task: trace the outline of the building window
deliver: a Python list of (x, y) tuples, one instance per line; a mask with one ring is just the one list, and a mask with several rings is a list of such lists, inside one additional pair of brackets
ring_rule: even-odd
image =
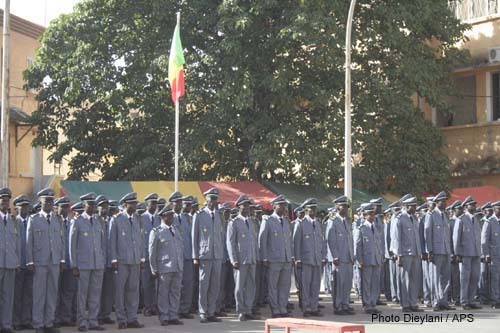
[(491, 113), (489, 119), (491, 121), (495, 121), (500, 120), (500, 72), (494, 72), (496, 73), (491, 73)]
[(451, 108), (447, 110), (436, 110), (436, 123), (438, 127), (442, 127), (457, 126), (477, 123), (476, 104), (476, 77), (472, 75), (472, 76), (454, 78), (456, 90), (456, 94), (447, 98), (447, 101)]
[(500, 13), (500, 4), (498, 0), (449, 0), (448, 2), (450, 10), (454, 13), (457, 18), (463, 21), (469, 21), (486, 17)]

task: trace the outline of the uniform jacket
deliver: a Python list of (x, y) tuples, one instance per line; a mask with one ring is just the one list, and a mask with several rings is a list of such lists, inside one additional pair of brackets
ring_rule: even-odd
[(227, 231), (226, 244), (230, 260), (232, 264), (236, 263), (243, 264), (255, 264), (257, 260), (256, 237), (256, 233), (254, 229), (254, 224), (251, 217), (243, 217), (242, 215), (238, 215), (237, 217), (230, 221), (227, 227)]
[(414, 215), (410, 215), (405, 209), (403, 209), (397, 219), (395, 231), (395, 240), (394, 238), (396, 252), (395, 253), (399, 256), (419, 256), (422, 254), (420, 244), (420, 240), (418, 223), (417, 219)]
[(290, 223), (287, 217), (283, 215), (281, 219), (275, 212), (267, 218), (263, 220), (260, 226), (259, 237), (259, 249), (261, 258), (270, 262), (291, 262), (292, 258), (292, 242), (293, 244), (292, 234), (290, 230)]
[(161, 221), (160, 217), (156, 214), (151, 214), (146, 210), (140, 217), (141, 222), (143, 230), (145, 252), (145, 258), (147, 262), (149, 259), (149, 254), (148, 249), (150, 233), (153, 228), (160, 226), (161, 222)]
[(5, 214), (6, 223), (3, 222), (3, 216), (0, 220), (0, 268), (7, 269), (13, 269), (19, 267), (21, 263), (20, 256), (21, 258), (21, 228), (16, 219), (10, 214)]
[(26, 244), (27, 240), (26, 238), (27, 228), (29, 217), (30, 216), (27, 216), (23, 219), (19, 214), (16, 218), (20, 240), (20, 267), (25, 269), (26, 265)]
[(206, 207), (205, 207), (193, 215), (192, 234), (192, 245), (193, 259), (222, 260), (223, 258), (223, 253), (224, 239), (222, 222), (220, 214), (216, 208), (213, 212), (213, 219), (212, 216), (212, 212)]
[(176, 228), (181, 234), (183, 242), (183, 248), (184, 260), (192, 260), (192, 239), (191, 235), (192, 231), (192, 218), (189, 214), (185, 213), (181, 213), (179, 214), (174, 214), (174, 223), (173, 223)]
[(77, 268), (81, 270), (99, 270), (105, 268), (105, 254), (106, 250), (105, 233), (103, 225), (101, 224), (97, 215), (90, 216), (84, 212), (76, 218), (71, 225), (70, 229), (69, 246), (70, 260), (72, 268)]
[(178, 229), (172, 225), (170, 229), (167, 225), (162, 223), (160, 226), (156, 227), (151, 231), (149, 239), (149, 262), (152, 272), (157, 272), (161, 274), (168, 273), (183, 272), (184, 257), (183, 252), (184, 250), (182, 237)]
[(491, 256), (493, 262), (498, 263), (500, 262), (500, 219), (493, 214), (483, 225), (481, 236), (481, 253), (483, 257)]
[(374, 223), (372, 228), (372, 224), (367, 221), (365, 221), (354, 234), (354, 252), (355, 258), (360, 264), (373, 266), (382, 264), (383, 252), (383, 235)]
[(65, 228), (54, 213), (49, 214), (50, 224), (47, 220), (47, 214), (42, 211), (36, 214), (31, 215), (28, 222), (27, 231), (26, 258), (27, 264), (31, 264), (43, 266), (65, 263), (66, 248), (65, 233)]
[(326, 257), (326, 251), (321, 229), (321, 224), (317, 218), (313, 219), (308, 216), (306, 216), (301, 222), (296, 224), (293, 236), (293, 243), (294, 257), (296, 261), (300, 261), (304, 264), (319, 266)]
[(468, 213), (465, 213), (456, 218), (453, 230), (453, 247), (455, 255), (479, 257), (481, 254), (481, 230), (479, 221), (472, 215)]
[(451, 255), (450, 228), (448, 218), (444, 212), (442, 212), (436, 207), (431, 213), (426, 215), (424, 229), (425, 240), (426, 248), (426, 252), (436, 254)]
[(135, 213), (130, 217), (127, 212), (123, 211), (111, 219), (110, 226), (110, 246), (111, 262), (118, 262), (121, 264), (135, 265), (145, 261), (145, 248), (143, 244), (144, 239), (142, 227), (137, 214)]
[(346, 217), (344, 222), (343, 218), (337, 213), (334, 218), (329, 221), (326, 232), (328, 253), (328, 257), (329, 261), (338, 258), (341, 263), (354, 263), (354, 256), (353, 239), (349, 219)]

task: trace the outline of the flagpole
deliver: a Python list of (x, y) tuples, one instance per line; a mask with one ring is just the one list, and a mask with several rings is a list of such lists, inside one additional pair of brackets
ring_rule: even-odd
[[(174, 168), (174, 185), (175, 191), (178, 191), (178, 187), (179, 163), (179, 97), (176, 97), (175, 110), (175, 144), (174, 163), (175, 167)], [(177, 12), (177, 26), (181, 25), (180, 24), (180, 12)]]

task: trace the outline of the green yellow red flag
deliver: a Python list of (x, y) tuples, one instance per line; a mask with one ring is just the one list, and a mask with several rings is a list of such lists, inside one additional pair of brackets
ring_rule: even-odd
[(185, 91), (184, 82), (184, 72), (183, 65), (185, 62), (181, 41), (180, 34), (180, 24), (178, 19), (174, 32), (170, 52), (169, 60), (168, 77), (171, 88), (172, 101), (176, 104), (178, 103), (180, 97), (184, 95)]

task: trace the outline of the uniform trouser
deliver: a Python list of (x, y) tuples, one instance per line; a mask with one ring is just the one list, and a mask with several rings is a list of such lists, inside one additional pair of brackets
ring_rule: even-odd
[(196, 310), (198, 309), (199, 301), (199, 277), (200, 273), (199, 269), (199, 265), (193, 265), (194, 268), (193, 273), (193, 292), (192, 309)]
[(139, 303), (139, 296), (140, 264), (123, 264), (119, 263), (118, 267), (118, 271), (115, 277), (115, 311), (118, 323), (129, 323), (137, 320), (137, 314)]
[(182, 280), (182, 272), (174, 272), (170, 273), (162, 273), (159, 275), (158, 290), (158, 303), (159, 317), (160, 321), (173, 320), (178, 319), (178, 311), (180, 304), (180, 299)]
[(32, 319), (32, 315), (33, 283), (33, 272), (26, 269), (21, 269), (16, 273), (15, 284), (14, 300), (13, 323), (15, 326), (22, 325), (27, 325), (31, 324)]
[(236, 308), (236, 312), (240, 314), (251, 314), (255, 296), (256, 292), (255, 285), (255, 281), (256, 277), (255, 274), (256, 264), (241, 264), (238, 269), (233, 270), (235, 281), (235, 290)]
[(216, 303), (220, 287), (220, 278), (222, 262), (219, 258), (214, 260), (200, 260), (199, 271), (199, 312), (201, 316), (207, 316), (209, 317), (214, 316), (216, 308)]
[(98, 317), (100, 302), (104, 269), (100, 269), (98, 270), (80, 270), (80, 275), (78, 279), (77, 306), (77, 314), (78, 326), (81, 327), (92, 328), (98, 326)]
[(301, 279), (302, 291), (301, 289), (303, 312), (314, 312), (318, 310), (319, 299), (319, 295), (321, 283), (321, 265), (316, 265), (302, 264), (302, 274)]
[(491, 279), (490, 284), (489, 296), (491, 300), (492, 304), (500, 304), (500, 260), (495, 260), (498, 258), (491, 258), (493, 259), (492, 263), (488, 264), (486, 264), (488, 267), (489, 273), (490, 271), (489, 278)]
[(229, 285), (228, 280), (229, 282), (229, 276), (233, 274), (232, 269), (232, 265), (227, 261), (223, 261), (221, 267), (221, 280), (220, 285), (221, 287), (217, 298), (216, 311), (217, 312), (221, 312), (224, 307), (225, 309), (225, 302), (227, 297)]
[(60, 270), (60, 264), (50, 264), (52, 265), (40, 266), (35, 265), (35, 271), (33, 281), (33, 308), (32, 313), (33, 327), (35, 328), (52, 327), (54, 323), (56, 304), (58, 291), (58, 286)]
[(100, 308), (98, 318), (103, 319), (110, 318), (112, 311), (114, 302), (115, 294), (115, 285), (114, 287), (115, 272), (110, 268), (106, 268), (103, 275), (103, 279), (101, 295)]
[(417, 300), (419, 291), (422, 285), (421, 276), (421, 259), (417, 256), (413, 256), (403, 256), (402, 259), (403, 263), (400, 267), (400, 279), (401, 283), (400, 286), (401, 296), (400, 303), (402, 308), (406, 308), (413, 307), (417, 306)]
[(360, 270), (358, 266), (361, 283), (363, 305), (365, 309), (371, 309), (375, 308), (380, 291), (380, 283), (381, 265), (364, 265)]
[(361, 296), (362, 294), (361, 278), (360, 277), (358, 264), (356, 263), (352, 266), (353, 268), (353, 272), (354, 286), (357, 293)]
[(12, 329), (12, 321), (14, 298), (14, 294), (15, 282), (16, 274), (15, 269), (10, 269), (0, 268), (0, 325), (1, 329)]
[(288, 302), (291, 284), (291, 280), (292, 266), (290, 262), (271, 262), (268, 271), (268, 279), (269, 301), (272, 314), (287, 314), (287, 304)]
[(59, 284), (55, 320), (58, 323), (66, 323), (73, 322), (76, 318), (78, 280), (74, 276), (72, 270), (67, 267), (59, 276)]
[(385, 297), (388, 301), (392, 300), (391, 292), (390, 279), (390, 263), (389, 265), (390, 260), (388, 259), (384, 259), (383, 262), (381, 269), (381, 292), (384, 293)]
[(399, 273), (398, 275), (399, 270), (395, 261), (391, 259), (390, 261), (389, 259), (390, 278), (390, 282), (391, 296), (393, 301), (398, 300), (400, 300), (400, 284)]
[(267, 268), (263, 265), (262, 266), (262, 272), (260, 280), (260, 286), (261, 284), (260, 291), (260, 303), (263, 304), (267, 301), (269, 296), (268, 279), (269, 272)]
[(432, 306), (443, 306), (448, 305), (448, 294), (450, 286), (450, 256), (442, 254), (437, 254), (433, 256), (433, 259), (430, 265), (431, 265), (432, 293)]
[(193, 286), (194, 288), (193, 279), (194, 267), (192, 259), (185, 259), (183, 264), (183, 268), (181, 286), (180, 302), (179, 313), (188, 314), (191, 308), (193, 296)]
[(490, 293), (490, 282), (488, 278), (489, 276), (489, 265), (481, 261), (480, 265), (480, 269), (479, 288), (478, 293), (481, 301), (485, 301), (489, 300), (491, 296)]
[(262, 277), (264, 273), (264, 269), (263, 264), (261, 261), (257, 261), (255, 267), (255, 294), (253, 303), (252, 307), (255, 308), (259, 303), (259, 305), (263, 303), (262, 294), (261, 288), (263, 288), (262, 283)]
[(141, 289), (143, 297), (143, 303), (145, 311), (152, 311), (156, 309), (157, 301), (157, 281), (152, 274), (150, 265), (147, 260), (144, 265), (144, 269), (141, 272)]
[(457, 263), (450, 263), (450, 289), (451, 299), (455, 302), (459, 301), (460, 299), (461, 281), (459, 264)]
[(423, 296), (424, 304), (431, 304), (431, 289), (432, 291), (431, 285), (430, 264), (427, 260), (422, 260), (422, 282)]
[(470, 256), (464, 256), (461, 263), (459, 263), (460, 273), (460, 303), (463, 305), (472, 303), (477, 292), (478, 283), (479, 279), (480, 267), (480, 259), (478, 256), (474, 257)]
[(324, 267), (324, 278), (325, 288), (329, 294), (332, 294), (333, 283), (333, 277), (332, 266), (333, 266), (332, 262), (327, 262), (325, 266)]
[(353, 265), (350, 263), (341, 263), (337, 266), (333, 267), (336, 280), (334, 283), (335, 287), (335, 291), (334, 308), (337, 310), (346, 310), (349, 308), (350, 294), (353, 278)]

